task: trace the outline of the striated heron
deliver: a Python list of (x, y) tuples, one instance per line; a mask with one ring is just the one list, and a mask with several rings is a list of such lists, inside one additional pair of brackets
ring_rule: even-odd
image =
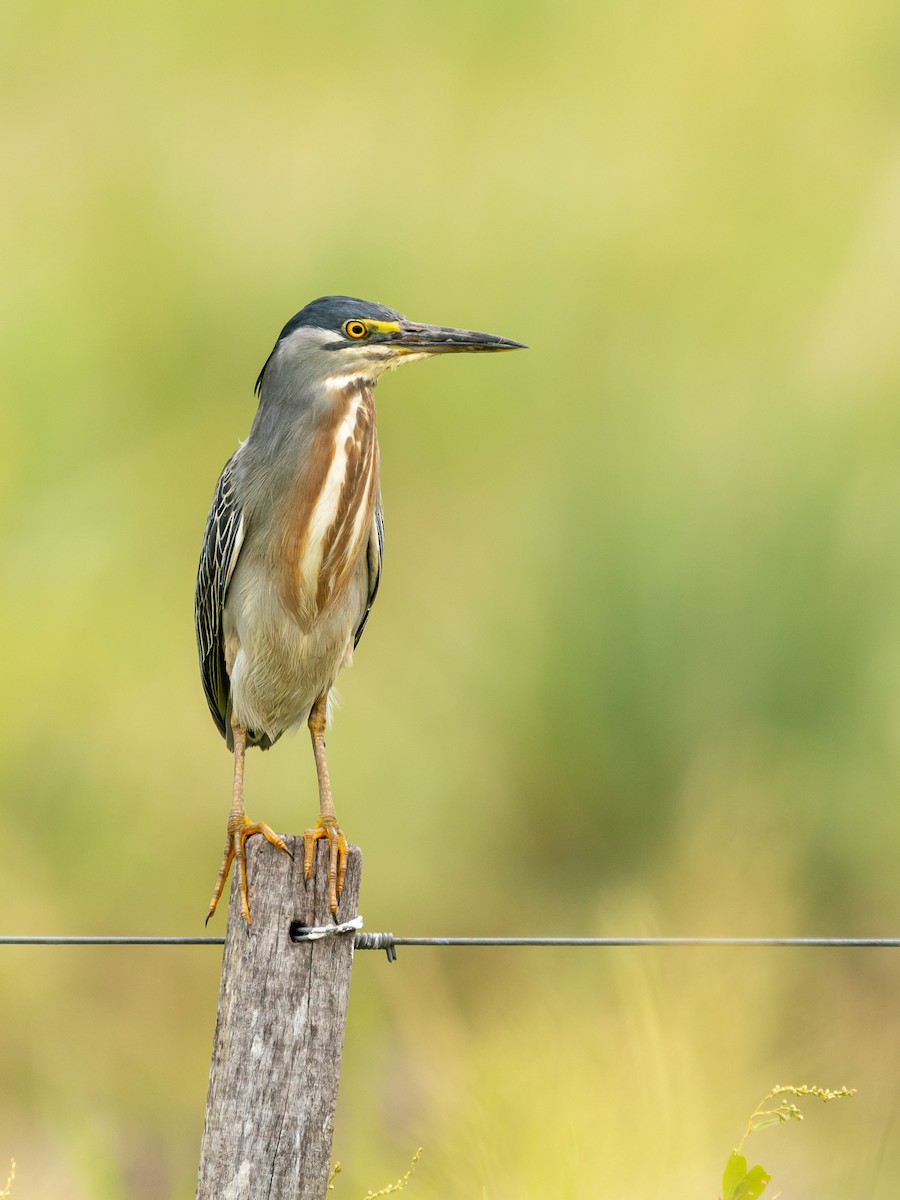
[(259, 407), (250, 432), (221, 473), (205, 529), (196, 587), (195, 618), (202, 682), (213, 719), (234, 755), (233, 789), (224, 854), (206, 921), (214, 914), (233, 861), (237, 859), (243, 916), (250, 923), (244, 841), (257, 832), (282, 851), (286, 844), (267, 824), (251, 822), (245, 815), (243, 797), (244, 759), (248, 745), (268, 749), (287, 731), (308, 723), (318, 776), (320, 813), (315, 826), (304, 833), (304, 872), (309, 879), (317, 840), (327, 840), (330, 910), (335, 913), (345, 874), (348, 843), (336, 819), (325, 752), (329, 692), (342, 668), (349, 666), (379, 588), (384, 536), (373, 390), (380, 375), (404, 363), (446, 353), (503, 351), (524, 348), (520, 342), (472, 331), (414, 323), (385, 306), (343, 296), (314, 300), (286, 323), (256, 382)]

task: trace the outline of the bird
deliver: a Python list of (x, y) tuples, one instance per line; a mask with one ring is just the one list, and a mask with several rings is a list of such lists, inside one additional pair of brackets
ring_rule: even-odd
[(522, 342), (470, 330), (416, 323), (387, 306), (336, 294), (311, 301), (285, 324), (256, 381), (257, 410), (249, 434), (222, 469), (204, 530), (196, 586), (194, 614), (202, 684), (212, 718), (234, 757), (232, 796), (223, 855), (207, 917), (213, 916), (235, 859), (243, 920), (251, 927), (245, 848), (246, 838), (259, 834), (279, 850), (289, 853), (284, 841), (268, 824), (249, 820), (244, 809), (244, 764), (248, 747), (271, 748), (283, 734), (308, 724), (318, 779), (319, 816), (303, 836), (304, 878), (311, 877), (317, 842), (327, 843), (329, 908), (335, 915), (346, 872), (349, 843), (337, 821), (325, 749), (330, 695), (340, 671), (350, 666), (379, 590), (384, 552), (384, 530), (374, 389), (382, 374), (404, 364), (444, 354), (499, 352), (526, 348)]

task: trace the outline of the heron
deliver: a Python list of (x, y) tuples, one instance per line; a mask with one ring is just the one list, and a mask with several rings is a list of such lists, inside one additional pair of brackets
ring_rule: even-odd
[(378, 592), (382, 569), (384, 534), (374, 388), (382, 374), (403, 364), (444, 354), (498, 352), (526, 348), (518, 341), (470, 330), (417, 323), (380, 304), (340, 295), (314, 299), (285, 324), (257, 379), (258, 408), (249, 434), (222, 469), (205, 527), (195, 593), (195, 621), (202, 682), (211, 715), (234, 758), (232, 796), (223, 855), (207, 917), (213, 916), (235, 859), (242, 912), (248, 931), (251, 923), (245, 851), (246, 838), (257, 834), (285, 853), (286, 843), (268, 824), (250, 821), (244, 810), (244, 759), (248, 747), (270, 748), (285, 733), (307, 724), (311, 737), (319, 790), (319, 816), (303, 836), (304, 878), (311, 877), (317, 842), (327, 843), (329, 908), (336, 915), (350, 846), (337, 821), (325, 749), (330, 693), (341, 670), (350, 666)]

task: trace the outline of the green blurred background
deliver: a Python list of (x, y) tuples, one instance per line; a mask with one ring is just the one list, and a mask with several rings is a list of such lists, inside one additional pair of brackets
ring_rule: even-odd
[[(340, 291), (387, 303), (418, 319), (485, 329), (529, 342), (527, 354), (422, 365), (384, 380), (378, 395), (388, 545), (382, 590), (328, 743), (340, 817), (366, 856), (362, 908), (368, 928), (413, 933), (896, 935), (900, 921), (900, 337), (900, 18), (893, 0), (510, 4), (101, 3), (5, 3), (0, 10), (0, 580), (3, 854), (0, 925), (7, 933), (201, 932), (229, 806), (230, 762), (207, 714), (197, 675), (191, 611), (197, 552), (217, 473), (253, 420), (252, 384), (284, 320), (314, 296)], [(861, 1095), (749, 1143), (787, 1197), (892, 1197), (900, 1164), (900, 962), (893, 951), (426, 951), (357, 958), (334, 1151), (345, 1167), (334, 1193), (352, 1200), (400, 1175), (423, 1144), (410, 1200), (715, 1197), (723, 1163), (758, 1098), (775, 1082), (857, 1085)], [(218, 981), (218, 950), (0, 950), (0, 1163), (18, 1158), (14, 1200), (166, 1200), (193, 1195)], [(248, 811), (282, 829), (302, 831), (317, 807), (313, 761), (304, 736), (248, 761)]]

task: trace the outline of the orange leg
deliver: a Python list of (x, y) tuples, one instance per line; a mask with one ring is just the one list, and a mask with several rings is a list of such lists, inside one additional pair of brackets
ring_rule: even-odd
[(304, 871), (306, 879), (311, 879), (316, 840), (327, 839), (329, 854), (328, 878), (329, 886), (329, 906), (332, 913), (337, 914), (339, 896), (344, 886), (349, 848), (347, 840), (337, 822), (326, 758), (324, 734), (326, 725), (327, 692), (316, 703), (311, 710), (308, 721), (316, 764), (319, 789), (320, 813), (315, 826), (304, 833)]
[(244, 764), (248, 731), (232, 717), (231, 724), (234, 736), (234, 771), (232, 804), (228, 819), (225, 849), (216, 884), (206, 920), (207, 924), (213, 915), (223, 891), (233, 861), (237, 858), (241, 896), (242, 913), (249, 928), (251, 922), (248, 894), (245, 848), (246, 837), (261, 833), (270, 843), (286, 853), (289, 853), (283, 840), (267, 824), (250, 822), (245, 813), (243, 799)]

